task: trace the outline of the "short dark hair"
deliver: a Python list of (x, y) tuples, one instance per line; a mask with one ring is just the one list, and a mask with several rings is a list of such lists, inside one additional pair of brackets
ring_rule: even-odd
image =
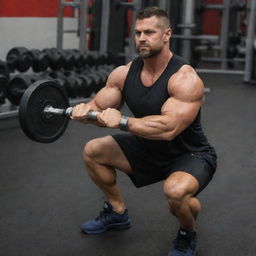
[(168, 25), (170, 25), (170, 20), (167, 13), (162, 9), (156, 6), (149, 6), (144, 9), (139, 11), (137, 14), (136, 19), (140, 19), (139, 20), (152, 17), (153, 16), (155, 16), (161, 18), (165, 18), (167, 22)]

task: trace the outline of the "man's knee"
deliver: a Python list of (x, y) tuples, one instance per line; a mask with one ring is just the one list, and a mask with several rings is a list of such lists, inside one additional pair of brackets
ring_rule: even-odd
[(90, 158), (94, 158), (98, 155), (99, 155), (100, 150), (101, 146), (101, 144), (102, 143), (98, 142), (98, 139), (94, 139), (90, 141), (85, 144), (84, 149), (84, 159)]
[(122, 171), (127, 173), (132, 174), (131, 168), (129, 163), (119, 146), (116, 142), (112, 137), (113, 136), (104, 136), (106, 137), (97, 138), (90, 141), (85, 145), (84, 150), (84, 156), (85, 164), (90, 167), (94, 167), (96, 165), (101, 165), (107, 167), (115, 168)]
[(176, 216), (176, 212), (181, 208), (183, 204), (189, 197), (189, 196), (185, 187), (175, 182), (169, 181), (165, 181), (163, 188), (164, 192), (165, 195), (168, 201), (169, 208), (172, 213)]
[(186, 188), (183, 184), (179, 184), (179, 183), (174, 181), (170, 181), (166, 180), (164, 183), (163, 187), (164, 193), (168, 200), (173, 202), (180, 203), (185, 200), (188, 196), (188, 193)]

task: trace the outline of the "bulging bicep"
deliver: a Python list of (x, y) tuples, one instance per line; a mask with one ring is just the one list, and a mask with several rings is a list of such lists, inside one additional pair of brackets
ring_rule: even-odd
[(120, 89), (116, 87), (111, 87), (105, 86), (98, 92), (94, 99), (94, 102), (99, 109), (102, 110), (109, 108), (120, 108), (120, 107), (122, 103), (122, 94)]
[(96, 95), (94, 99), (94, 103), (98, 106), (97, 107), (103, 110), (107, 108), (115, 108), (119, 109), (122, 105), (123, 102), (122, 97), (122, 91), (123, 87), (129, 68), (128, 64), (127, 66), (120, 66), (113, 70), (109, 76), (106, 83), (105, 87), (102, 88)]
[(178, 82), (176, 79), (177, 84), (171, 84), (172, 87), (170, 91), (171, 97), (166, 101), (162, 107), (161, 112), (162, 110), (162, 115), (166, 115), (170, 117), (175, 127), (179, 132), (183, 130), (193, 122), (197, 115), (203, 103), (204, 98), (204, 94), (203, 85), (198, 80), (188, 79), (180, 79)]

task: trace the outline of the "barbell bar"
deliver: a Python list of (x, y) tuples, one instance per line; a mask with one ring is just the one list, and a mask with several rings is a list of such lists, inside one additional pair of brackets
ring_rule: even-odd
[[(72, 119), (72, 115), (73, 107), (69, 107), (65, 109), (61, 109), (52, 107), (53, 106), (47, 105), (43, 111), (43, 112), (45, 115), (50, 117), (52, 115), (63, 115)], [(87, 120), (92, 121), (97, 121), (97, 115), (101, 112), (95, 111), (89, 111), (85, 116)]]

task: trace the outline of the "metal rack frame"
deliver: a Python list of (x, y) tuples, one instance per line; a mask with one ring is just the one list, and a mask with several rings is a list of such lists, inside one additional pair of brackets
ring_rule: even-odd
[(248, 4), (249, 20), (248, 18), (249, 23), (247, 27), (246, 49), (246, 59), (245, 66), (244, 81), (246, 82), (250, 82), (251, 80), (253, 69), (253, 51), (255, 50), (256, 53), (256, 2), (255, 0), (251, 0)]
[(244, 81), (250, 81), (251, 76), (253, 67), (253, 54), (255, 38), (256, 18), (256, 0), (248, 0), (247, 7), (247, 17), (248, 19), (247, 34), (245, 52), (245, 59), (240, 58), (239, 61), (246, 64), (243, 70), (235, 70), (227, 69), (227, 63), (229, 60), (227, 57), (229, 29), (230, 15), (230, 11), (232, 0), (224, 0), (222, 4), (212, 4), (204, 6), (205, 9), (212, 9), (217, 10), (222, 12), (221, 29), (220, 36), (208, 35), (193, 35), (191, 30), (193, 27), (194, 21), (195, 9), (195, 0), (183, 0), (182, 4), (184, 5), (182, 16), (182, 24), (177, 25), (182, 28), (182, 34), (173, 34), (172, 37), (182, 40), (181, 45), (181, 55), (189, 60), (190, 60), (191, 56), (191, 49), (190, 45), (192, 40), (207, 40), (213, 42), (220, 42), (219, 52), (220, 50), (220, 58), (216, 58), (214, 62), (220, 62), (220, 69), (204, 69), (200, 68), (196, 69), (199, 73), (210, 73), (233, 74), (244, 75)]
[[(75, 0), (72, 2), (68, 2), (64, 0), (59, 0), (58, 18), (57, 21), (57, 48), (59, 49), (63, 49), (63, 39), (64, 33), (75, 33), (79, 35), (79, 48), (80, 52), (84, 52), (87, 48), (87, 34), (88, 30), (87, 28), (88, 8), (88, 0)], [(79, 14), (80, 12), (78, 23), (78, 30), (64, 30), (64, 18), (63, 14), (66, 7), (71, 7), (80, 11)]]

